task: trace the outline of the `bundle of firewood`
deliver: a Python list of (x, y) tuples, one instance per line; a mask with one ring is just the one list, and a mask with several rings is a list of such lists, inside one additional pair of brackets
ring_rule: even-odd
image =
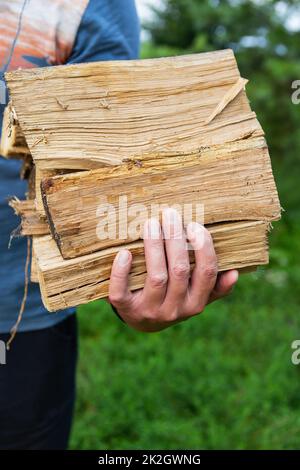
[[(204, 223), (213, 236), (220, 271), (234, 268), (244, 270), (268, 263), (268, 233), (270, 222), (280, 218), (280, 206), (263, 131), (249, 104), (245, 91), (246, 80), (241, 78), (232, 50), (162, 59), (104, 62), (15, 71), (6, 74), (11, 101), (5, 114), (1, 143), (1, 153), (10, 158), (15, 157), (24, 158), (24, 175), (29, 176), (28, 201), (13, 200), (9, 202), (21, 218), (21, 233), (33, 237), (32, 279), (39, 281), (43, 302), (48, 310), (53, 311), (107, 296), (111, 264), (120, 246), (129, 248), (134, 256), (130, 282), (132, 290), (143, 286), (146, 271), (140, 230), (123, 230), (133, 224), (141, 226), (156, 205), (158, 218), (162, 206), (189, 207), (188, 221), (194, 220)], [(106, 220), (105, 232), (107, 236), (103, 236), (103, 216)], [(203, 207), (201, 214), (194, 208)]]

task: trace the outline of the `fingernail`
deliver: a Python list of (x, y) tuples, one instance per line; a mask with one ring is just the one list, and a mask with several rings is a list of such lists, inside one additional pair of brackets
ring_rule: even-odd
[(118, 265), (123, 267), (128, 264), (129, 258), (129, 252), (125, 250), (123, 250), (119, 252), (117, 256), (117, 261)]
[(204, 238), (205, 230), (203, 225), (199, 224), (196, 222), (190, 222), (187, 227), (186, 230), (187, 236), (190, 242), (193, 243), (197, 242), (197, 246), (193, 247), (199, 250), (203, 247), (204, 243)]
[(196, 222), (190, 222), (187, 227), (187, 232), (191, 233), (191, 235), (195, 234), (198, 235), (202, 234), (204, 231), (204, 226)]
[(166, 220), (171, 224), (179, 223), (181, 222), (181, 218), (179, 212), (173, 208), (171, 207), (169, 207), (163, 210), (163, 215)]
[(232, 283), (234, 284), (238, 281), (239, 275), (239, 271), (237, 270), (233, 270), (231, 275), (232, 279)]
[(184, 232), (180, 213), (172, 207), (163, 210), (163, 227), (164, 237), (166, 240), (171, 239), (182, 240), (185, 236)]

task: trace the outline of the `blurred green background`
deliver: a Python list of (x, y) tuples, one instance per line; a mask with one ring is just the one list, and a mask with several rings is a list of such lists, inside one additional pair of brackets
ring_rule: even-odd
[(270, 239), (271, 264), (255, 273), (242, 276), (232, 296), (207, 308), (203, 315), (158, 334), (147, 335), (130, 330), (119, 321), (103, 301), (79, 308), (81, 346), (78, 379), (78, 396), (71, 448), (82, 449), (177, 449), (289, 449), (300, 448), (300, 368), (291, 363), (291, 341), (300, 338), (300, 211), (299, 207), (300, 165), (300, 105), (291, 104), (292, 82), (300, 78), (300, 33), (295, 26), (295, 20), (299, 19), (299, 1), (165, 0), (161, 9), (156, 9), (151, 20), (145, 26), (149, 36), (142, 49), (142, 57), (155, 57), (228, 48), (234, 48), (242, 76), (251, 79), (246, 91), (265, 131), (270, 148), (274, 171), (284, 212), (282, 221), (276, 223)]

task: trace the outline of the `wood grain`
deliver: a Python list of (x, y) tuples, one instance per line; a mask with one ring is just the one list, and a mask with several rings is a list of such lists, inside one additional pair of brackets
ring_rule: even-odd
[[(140, 238), (138, 231), (122, 235), (119, 230), (119, 222), (126, 219), (127, 227), (133, 224), (138, 215), (138, 223), (141, 227), (146, 219), (156, 214), (151, 213), (154, 204), (185, 207), (194, 207), (193, 217), (186, 220), (186, 224), (192, 220), (207, 224), (227, 221), (250, 220), (277, 220), (280, 216), (280, 206), (274, 181), (267, 147), (264, 138), (252, 138), (208, 148), (189, 154), (153, 154), (142, 156), (138, 161), (129, 159), (126, 163), (117, 167), (46, 179), (42, 181), (42, 191), (46, 212), (53, 235), (64, 259), (72, 258), (113, 246), (131, 242)], [(113, 237), (101, 238), (97, 229), (101, 221), (107, 220), (106, 233), (113, 234)], [(204, 208), (204, 220), (197, 220), (195, 209), (201, 203)], [(138, 209), (131, 217), (120, 202), (121, 196), (129, 208)], [(98, 210), (103, 207), (103, 214)]]
[[(106, 297), (108, 293), (109, 281), (112, 262), (119, 249), (115, 247), (70, 260), (64, 260), (51, 236), (34, 237), (33, 247), (37, 263), (37, 267), (43, 303), (49, 311), (53, 311), (86, 303), (96, 299)], [(267, 234), (270, 223), (257, 221), (249, 222), (235, 222), (224, 224), (218, 224), (207, 227), (212, 235), (217, 256), (219, 269), (221, 271), (235, 268), (242, 269), (268, 263), (268, 249)], [(130, 287), (134, 290), (140, 288), (144, 285), (146, 268), (144, 258), (143, 241), (138, 241), (125, 246), (133, 253), (133, 264), (130, 276)], [(191, 251), (191, 263), (193, 263), (193, 252)]]
[(0, 144), (0, 155), (4, 157), (9, 159), (11, 158), (15, 159), (32, 158), (26, 142), (24, 134), (19, 124), (15, 111), (10, 102), (6, 107), (3, 114), (2, 128)]
[(38, 213), (42, 216), (46, 216), (42, 199), (41, 186), (42, 179), (46, 179), (55, 176), (68, 174), (73, 172), (75, 170), (65, 169), (53, 169), (49, 170), (40, 168), (39, 162), (35, 166), (35, 207)]
[[(250, 135), (257, 136), (263, 135), (262, 129), (250, 107), (243, 87), (234, 88), (242, 80), (232, 50), (205, 53), (167, 58), (129, 61), (111, 61), (15, 71), (5, 75), (16, 112), (34, 160), (39, 163), (40, 168), (53, 169), (63, 168), (90, 169), (121, 164), (124, 158), (151, 152), (190, 152), (204, 146), (210, 146), (240, 139)], [(218, 114), (208, 121), (217, 108)]]
[(21, 200), (14, 198), (9, 201), (10, 208), (11, 206), (15, 213), (15, 214), (21, 218), (20, 231), (20, 235), (24, 236), (43, 235), (50, 234), (50, 229), (46, 218), (42, 216), (36, 211), (35, 202), (34, 200)]
[[(97, 233), (99, 204), (108, 203), (115, 209), (120, 196), (126, 195), (128, 205), (144, 204), (147, 208), (140, 218), (140, 224), (147, 217), (152, 203), (168, 205), (204, 204), (204, 221), (213, 236), (220, 271), (235, 268), (242, 270), (268, 263), (267, 235), (270, 221), (280, 218), (280, 207), (264, 133), (248, 101), (245, 90), (247, 80), (241, 77), (232, 50), (213, 52), (168, 58), (130, 61), (111, 61), (15, 71), (5, 74), (12, 101), (13, 112), (18, 121), (35, 164), (35, 206), (22, 215), (24, 232), (33, 234), (33, 277), (39, 280), (44, 305), (51, 311), (77, 305), (107, 296), (112, 262), (121, 244), (133, 252), (133, 262), (130, 283), (132, 289), (142, 288), (146, 273), (142, 240), (137, 236), (101, 240)], [(37, 237), (47, 228), (45, 214), (52, 234)]]

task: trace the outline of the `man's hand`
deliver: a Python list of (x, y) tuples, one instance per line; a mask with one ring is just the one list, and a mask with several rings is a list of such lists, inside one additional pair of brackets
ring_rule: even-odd
[[(211, 236), (209, 232), (201, 225), (197, 223), (190, 223), (185, 234), (179, 213), (173, 209), (168, 209), (163, 212), (162, 221), (162, 227), (157, 219), (153, 218), (148, 220), (145, 224), (144, 233), (144, 244), (147, 275), (144, 288), (133, 293), (129, 290), (128, 279), (132, 262), (132, 256), (129, 250), (121, 250), (116, 257), (113, 264), (110, 281), (109, 300), (117, 310), (119, 314), (126, 323), (135, 329), (146, 332), (153, 332), (161, 330), (202, 312), (207, 304), (230, 293), (238, 278), (238, 271), (234, 270), (225, 272), (218, 276), (217, 260)], [(195, 267), (190, 274), (189, 253), (187, 247), (187, 239), (195, 252)]]

